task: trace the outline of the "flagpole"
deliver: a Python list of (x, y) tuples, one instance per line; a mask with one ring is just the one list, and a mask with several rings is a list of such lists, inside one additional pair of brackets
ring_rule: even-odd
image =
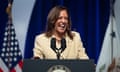
[(110, 18), (111, 28), (111, 63), (113, 59), (113, 53), (114, 43), (113, 45), (114, 41), (115, 35), (114, 27), (113, 23), (114, 25), (114, 16), (115, 18), (114, 9), (114, 4), (115, 0), (110, 0), (110, 16), (111, 20)]
[(12, 24), (12, 13), (11, 14), (12, 10), (11, 12), (12, 8), (12, 0), (8, 0), (8, 5), (6, 9), (6, 13), (8, 14), (8, 20), (10, 20)]
[(10, 60), (10, 51), (9, 48), (10, 50), (11, 38), (11, 34), (9, 33), (11, 33), (10, 29), (11, 31), (10, 27), (11, 29), (10, 24), (12, 24), (12, 13), (11, 12), (12, 8), (12, 4), (11, 0), (8, 0), (8, 5), (6, 9), (6, 13), (8, 14), (8, 24), (7, 22), (8, 26), (8, 49), (9, 47), (8, 52), (8, 62), (9, 72), (10, 72), (10, 66), (11, 68), (10, 63), (11, 65)]

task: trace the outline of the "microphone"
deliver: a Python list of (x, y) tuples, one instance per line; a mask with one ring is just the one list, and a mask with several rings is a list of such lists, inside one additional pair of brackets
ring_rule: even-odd
[[(57, 39), (53, 38), (51, 40), (50, 48), (51, 47), (53, 51), (57, 54), (57, 58), (59, 61), (60, 57), (60, 54), (65, 50), (66, 46), (66, 42), (65, 38), (62, 38), (61, 43), (61, 48), (58, 49), (56, 46), (56, 40)], [(60, 52), (60, 50), (61, 50), (61, 51)]]
[(56, 40), (57, 39), (53, 38), (51, 40), (51, 46), (50, 46), (53, 50), (54, 51), (56, 52), (55, 48), (56, 50)]
[(66, 42), (65, 38), (62, 38), (61, 43), (61, 50), (62, 48), (61, 53), (65, 50), (66, 46)]

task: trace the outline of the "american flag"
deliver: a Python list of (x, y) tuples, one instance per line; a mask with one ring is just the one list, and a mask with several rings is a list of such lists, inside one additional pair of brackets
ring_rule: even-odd
[(20, 52), (18, 41), (16, 37), (15, 30), (15, 29), (11, 21), (12, 20), (8, 20), (8, 23), (6, 25), (5, 31), (3, 39), (3, 45), (1, 49), (0, 50), (0, 72), (22, 72), (22, 66), (23, 64), (21, 50)]

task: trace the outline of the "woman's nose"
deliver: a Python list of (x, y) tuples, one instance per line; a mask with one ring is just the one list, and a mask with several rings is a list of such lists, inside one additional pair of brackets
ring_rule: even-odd
[(64, 18), (62, 18), (62, 22), (66, 22), (66, 19)]

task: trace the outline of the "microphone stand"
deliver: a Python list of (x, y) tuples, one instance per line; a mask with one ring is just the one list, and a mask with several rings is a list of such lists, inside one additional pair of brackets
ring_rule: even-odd
[[(59, 48), (54, 48), (58, 51), (54, 51), (56, 52), (57, 59), (60, 60), (60, 56), (62, 52), (62, 48), (57, 49)], [(61, 51), (60, 52), (60, 50), (61, 50)]]
[(56, 55), (57, 53), (57, 59), (60, 60), (60, 53), (58, 48)]

